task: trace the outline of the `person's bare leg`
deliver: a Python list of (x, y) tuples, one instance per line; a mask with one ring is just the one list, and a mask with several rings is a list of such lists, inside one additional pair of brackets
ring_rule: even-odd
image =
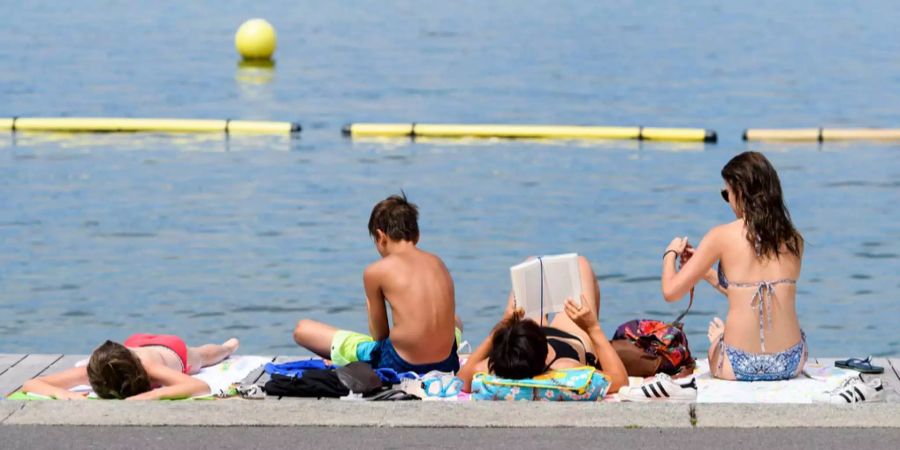
[[(718, 349), (720, 345), (724, 345), (724, 342), (719, 338), (724, 335), (725, 326), (720, 318), (716, 317), (710, 323), (708, 331), (708, 337), (710, 341), (710, 345), (708, 351), (708, 360), (710, 368), (710, 374), (715, 378), (726, 380), (735, 380), (735, 376), (729, 360), (722, 350)], [(722, 370), (718, 369), (720, 354), (722, 358)]]
[(804, 341), (804, 345), (803, 354), (800, 361), (797, 369), (794, 374), (794, 378), (795, 377), (799, 376), (803, 371), (808, 360), (808, 347)]
[(217, 364), (231, 355), (236, 351), (239, 346), (239, 339), (232, 338), (219, 345), (215, 344), (208, 344), (197, 347), (187, 347), (187, 358), (191, 375), (199, 372), (201, 368)]
[[(600, 291), (599, 286), (589, 261), (585, 258), (579, 255), (579, 270), (581, 281), (582, 292), (586, 304), (582, 305), (592, 309), (595, 314), (599, 315), (600, 300), (599, 295)], [(584, 344), (586, 350), (592, 353), (596, 353), (591, 342), (590, 336), (570, 319), (566, 313), (562, 312), (555, 315), (550, 323), (550, 326), (574, 335), (579, 337)]]
[(582, 292), (589, 303), (593, 308), (594, 312), (599, 316), (600, 304), (600, 288), (599, 283), (588, 259), (583, 256), (579, 256), (578, 258), (580, 277), (581, 278)]
[(334, 335), (338, 329), (329, 325), (319, 322), (307, 319), (302, 319), (297, 324), (293, 333), (294, 341), (299, 345), (326, 359), (331, 357), (331, 346)]
[[(582, 307), (587, 307), (592, 309), (599, 320), (600, 316), (600, 283), (598, 283), (590, 262), (583, 256), (578, 256), (578, 269), (581, 280), (581, 292), (584, 297), (584, 303)], [(597, 355), (598, 350), (594, 346), (589, 335), (577, 325), (569, 317), (564, 311), (555, 315), (550, 323), (551, 327), (573, 334), (579, 338), (584, 345), (585, 350)], [(582, 352), (576, 348), (580, 353)]]

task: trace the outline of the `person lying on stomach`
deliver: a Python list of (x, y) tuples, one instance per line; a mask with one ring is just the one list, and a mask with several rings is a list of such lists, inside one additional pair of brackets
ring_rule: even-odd
[(26, 392), (62, 399), (78, 400), (87, 398), (87, 392), (71, 392), (71, 388), (89, 384), (99, 398), (134, 400), (174, 399), (210, 394), (210, 387), (204, 382), (189, 375), (199, 373), (201, 368), (217, 364), (235, 352), (240, 342), (233, 337), (220, 345), (209, 344), (198, 347), (188, 347), (181, 338), (171, 335), (134, 334), (121, 344), (108, 340), (93, 351), (86, 366), (71, 368), (58, 373), (39, 377), (26, 381), (21, 389)]

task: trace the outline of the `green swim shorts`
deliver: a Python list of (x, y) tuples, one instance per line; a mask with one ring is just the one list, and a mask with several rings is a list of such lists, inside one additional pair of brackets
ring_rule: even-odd
[[(373, 338), (367, 335), (347, 330), (337, 330), (334, 335), (331, 344), (330, 358), (334, 365), (342, 366), (357, 361), (367, 362), (372, 360), (371, 356), (373, 351), (376, 347), (376, 343)], [(462, 330), (455, 328), (455, 337), (457, 346), (461, 345), (462, 337)]]

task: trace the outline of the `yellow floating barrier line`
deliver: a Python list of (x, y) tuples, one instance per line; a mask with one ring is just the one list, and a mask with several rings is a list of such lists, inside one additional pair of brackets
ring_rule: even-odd
[(277, 134), (299, 133), (302, 128), (299, 123), (285, 122), (250, 121), (226, 119), (222, 120), (212, 119), (176, 119), (154, 118), (107, 118), (103, 117), (89, 118), (34, 118), (15, 117), (11, 118), (0, 118), (0, 130), (39, 132), (154, 132), (175, 133), (204, 133), (209, 132), (238, 133)]
[(716, 131), (703, 129), (631, 127), (591, 126), (475, 124), (365, 123), (347, 124), (342, 130), (344, 135), (352, 137), (397, 137), (484, 138), (537, 139), (630, 139), (645, 140), (717, 142)]
[(808, 128), (804, 129), (746, 129), (742, 135), (744, 141), (816, 141), (821, 142), (829, 140), (900, 140), (900, 129), (888, 129), (866, 128), (851, 129), (833, 128)]

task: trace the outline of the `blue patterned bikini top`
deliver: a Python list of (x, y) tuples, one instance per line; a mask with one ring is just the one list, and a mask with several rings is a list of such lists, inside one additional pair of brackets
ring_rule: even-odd
[(720, 262), (717, 269), (718, 279), (718, 283), (722, 288), (727, 289), (731, 286), (746, 288), (756, 288), (756, 291), (751, 298), (750, 307), (758, 310), (760, 333), (760, 339), (761, 351), (765, 352), (765, 344), (764, 329), (768, 328), (771, 329), (772, 321), (771, 317), (772, 303), (775, 296), (775, 286), (779, 284), (791, 284), (796, 285), (796, 280), (784, 278), (772, 281), (764, 281), (749, 283), (729, 282), (725, 275)]

